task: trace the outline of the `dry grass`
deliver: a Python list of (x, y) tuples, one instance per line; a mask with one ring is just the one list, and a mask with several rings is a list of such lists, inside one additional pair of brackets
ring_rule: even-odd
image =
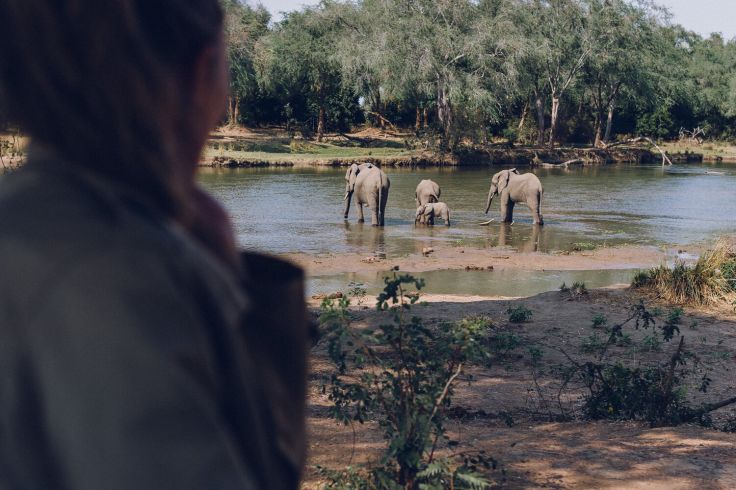
[(634, 279), (633, 287), (651, 288), (661, 299), (674, 304), (703, 305), (712, 305), (726, 303), (733, 304), (736, 299), (736, 247), (733, 240), (724, 238), (717, 241), (713, 248), (704, 253), (694, 265), (690, 266), (680, 262), (676, 263), (672, 268), (662, 265), (640, 274)]

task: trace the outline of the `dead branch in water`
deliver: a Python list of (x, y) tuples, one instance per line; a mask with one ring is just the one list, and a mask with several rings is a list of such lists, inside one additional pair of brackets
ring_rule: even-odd
[(638, 137), (627, 140), (604, 145), (603, 148), (607, 150), (617, 146), (636, 144), (640, 143), (645, 142), (658, 150), (662, 157), (662, 166), (668, 165), (672, 165), (671, 161), (664, 151), (650, 138), (646, 137)]

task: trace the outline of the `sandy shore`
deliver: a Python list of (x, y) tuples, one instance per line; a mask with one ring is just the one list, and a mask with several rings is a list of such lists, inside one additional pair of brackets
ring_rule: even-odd
[(669, 257), (664, 249), (653, 247), (628, 246), (624, 247), (602, 248), (590, 251), (551, 254), (518, 252), (504, 249), (478, 249), (466, 247), (437, 247), (426, 256), (420, 252), (398, 257), (385, 257), (353, 253), (312, 255), (308, 254), (287, 254), (283, 257), (303, 267), (309, 276), (329, 275), (345, 272), (377, 272), (386, 271), (398, 266), (401, 271), (414, 272), (425, 272), (439, 270), (460, 270), (468, 268), (486, 269), (492, 267), (496, 270), (512, 269), (527, 270), (557, 270), (561, 271), (647, 268), (661, 264)]

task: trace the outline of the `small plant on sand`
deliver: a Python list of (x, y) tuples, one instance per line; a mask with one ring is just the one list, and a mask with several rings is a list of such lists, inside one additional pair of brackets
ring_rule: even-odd
[(590, 242), (577, 242), (572, 244), (572, 251), (590, 251), (596, 249), (596, 245)]
[(592, 327), (595, 328), (601, 328), (605, 327), (608, 323), (608, 320), (606, 316), (600, 313), (598, 313), (593, 317), (592, 322)]
[(568, 295), (570, 296), (570, 299), (577, 299), (588, 295), (588, 291), (585, 283), (580, 281), (575, 281), (571, 287), (569, 287), (563, 282), (559, 289), (561, 294)]
[(385, 280), (385, 290), (378, 296), (377, 308), (387, 319), (376, 329), (351, 327), (348, 299), (325, 300), (322, 305), (322, 328), (329, 355), (335, 369), (324, 389), (332, 403), (330, 415), (345, 424), (362, 423), (371, 420), (377, 422), (387, 443), (380, 465), (339, 472), (321, 469), (322, 474), (332, 482), (327, 488), (405, 489), (434, 488), (485, 488), (490, 484), (477, 472), (483, 468), (493, 468), (495, 461), (483, 454), (462, 453), (458, 458), (439, 458), (437, 450), (445, 447), (451, 449), (458, 444), (448, 438), (444, 424), (447, 411), (451, 406), (455, 383), (467, 364), (482, 361), (488, 354), (484, 344), (490, 325), (487, 319), (479, 317), (433, 326), (425, 325), (419, 317), (409, 317), (411, 307), (418, 296), (408, 294), (407, 288), (422, 289), (424, 282), (409, 275), (395, 274)]
[(531, 321), (533, 315), (532, 311), (522, 304), (515, 307), (510, 307), (506, 310), (509, 316), (509, 322), (518, 324), (527, 322)]
[(362, 305), (367, 294), (367, 290), (364, 284), (352, 282), (348, 284), (348, 293), (350, 297), (354, 298), (359, 306)]
[(647, 288), (653, 290), (663, 300), (676, 304), (711, 305), (723, 302), (732, 303), (736, 298), (736, 252), (733, 246), (729, 241), (722, 239), (717, 242), (713, 249), (704, 253), (693, 266), (678, 261), (673, 267), (662, 265), (645, 272), (638, 273), (631, 285), (636, 288)]

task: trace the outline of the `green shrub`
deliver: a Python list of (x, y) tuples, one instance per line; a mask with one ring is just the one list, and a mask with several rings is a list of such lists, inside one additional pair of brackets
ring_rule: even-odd
[(512, 308), (511, 307), (506, 310), (509, 316), (509, 322), (514, 323), (522, 323), (529, 322), (533, 315), (532, 311), (522, 304)]
[(340, 472), (322, 471), (331, 482), (327, 488), (449, 488), (486, 488), (489, 484), (478, 472), (481, 468), (492, 467), (495, 463), (483, 454), (464, 453), (461, 460), (439, 459), (434, 456), (439, 442), (448, 440), (444, 423), (447, 411), (451, 406), (455, 383), (467, 364), (481, 361), (488, 356), (485, 341), (488, 337), (490, 322), (482, 317), (473, 317), (458, 322), (427, 326), (419, 317), (408, 317), (411, 307), (417, 299), (407, 288), (422, 289), (424, 282), (409, 275), (395, 275), (386, 279), (384, 291), (377, 297), (377, 308), (387, 319), (376, 330), (352, 328), (348, 300), (344, 298), (323, 300), (321, 323), (329, 356), (335, 368), (324, 388), (331, 402), (330, 416), (346, 424), (376, 420), (387, 443), (380, 466)]
[(604, 314), (598, 313), (593, 317), (592, 322), (592, 327), (595, 328), (601, 328), (606, 326), (608, 322), (608, 320)]

